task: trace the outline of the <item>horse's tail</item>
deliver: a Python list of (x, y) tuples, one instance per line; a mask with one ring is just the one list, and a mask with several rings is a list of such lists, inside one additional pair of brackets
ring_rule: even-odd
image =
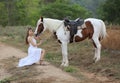
[(107, 35), (105, 23), (101, 20), (100, 19), (101, 25), (101, 30), (100, 35), (100, 39), (104, 39)]

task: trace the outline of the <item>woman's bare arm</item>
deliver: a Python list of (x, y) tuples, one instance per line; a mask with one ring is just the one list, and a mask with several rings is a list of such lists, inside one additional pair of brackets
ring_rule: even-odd
[(37, 40), (40, 40), (40, 37), (39, 36), (35, 37), (37, 36), (33, 37)]
[(34, 43), (32, 39), (32, 37), (28, 37), (28, 42), (30, 43), (35, 47), (40, 45), (41, 43), (41, 42), (37, 44)]

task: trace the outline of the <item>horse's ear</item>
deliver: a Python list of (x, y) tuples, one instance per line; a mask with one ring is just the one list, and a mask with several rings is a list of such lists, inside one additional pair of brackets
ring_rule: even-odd
[(69, 21), (70, 23), (69, 19), (65, 18), (64, 20), (64, 24), (65, 26), (69, 25)]
[(41, 18), (41, 22), (43, 22), (43, 17), (41, 15), (40, 20)]

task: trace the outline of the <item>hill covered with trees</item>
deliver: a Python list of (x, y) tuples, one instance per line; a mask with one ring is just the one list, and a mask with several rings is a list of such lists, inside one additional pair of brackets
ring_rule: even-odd
[(0, 25), (6, 26), (7, 25), (13, 26), (14, 25), (36, 25), (36, 21), (40, 18), (40, 16), (59, 19), (64, 19), (65, 17), (69, 17), (71, 19), (75, 19), (79, 17), (84, 18), (91, 17), (95, 17), (103, 19), (109, 22), (115, 23), (119, 23), (120, 21), (120, 17), (119, 19), (120, 13), (119, 15), (120, 8), (119, 3), (120, 5), (120, 0), (0, 0)]

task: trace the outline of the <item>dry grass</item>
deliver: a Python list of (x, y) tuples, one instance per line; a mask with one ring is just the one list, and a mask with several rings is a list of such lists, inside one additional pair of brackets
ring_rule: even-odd
[(105, 40), (102, 41), (103, 48), (108, 49), (116, 50), (120, 50), (120, 29), (107, 29), (108, 36), (107, 36)]

